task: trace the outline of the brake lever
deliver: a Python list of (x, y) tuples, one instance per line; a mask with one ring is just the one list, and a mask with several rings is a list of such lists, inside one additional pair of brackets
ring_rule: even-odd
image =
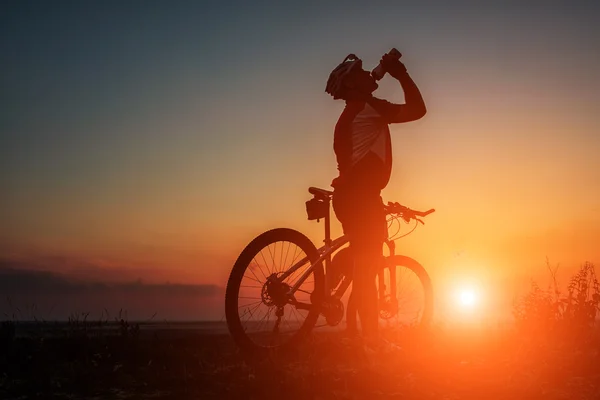
[(418, 218), (416, 218), (414, 219), (424, 225), (424, 221)]

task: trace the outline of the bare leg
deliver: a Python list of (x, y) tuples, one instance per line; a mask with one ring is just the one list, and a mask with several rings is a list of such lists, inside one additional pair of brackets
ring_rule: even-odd
[(380, 252), (380, 248), (376, 242), (374, 243), (366, 243), (355, 252), (355, 266), (353, 274), (354, 278), (353, 283), (353, 290), (352, 294), (358, 310), (358, 314), (360, 318), (362, 330), (364, 337), (376, 338), (378, 334), (378, 298), (376, 286), (377, 260), (381, 257)]

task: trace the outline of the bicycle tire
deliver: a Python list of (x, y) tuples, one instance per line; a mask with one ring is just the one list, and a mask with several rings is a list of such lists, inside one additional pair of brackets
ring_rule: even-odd
[(419, 280), (423, 288), (423, 308), (420, 320), (416, 325), (420, 327), (426, 327), (430, 325), (433, 316), (434, 308), (434, 301), (433, 290), (431, 280), (429, 275), (423, 266), (417, 261), (407, 256), (399, 255), (395, 255), (393, 256), (386, 257), (386, 268), (395, 267), (403, 267), (408, 269), (415, 273)]
[[(319, 256), (316, 248), (310, 239), (303, 234), (295, 230), (286, 228), (277, 228), (265, 232), (258, 236), (249, 243), (240, 254), (233, 267), (228, 280), (225, 296), (225, 310), (228, 329), (235, 343), (240, 350), (247, 355), (254, 356), (264, 355), (275, 349), (282, 351), (292, 348), (304, 339), (310, 332), (316, 323), (320, 313), (319, 307), (311, 308), (298, 331), (288, 341), (277, 346), (265, 346), (254, 342), (243, 327), (239, 311), (239, 301), (240, 287), (245, 273), (256, 256), (264, 249), (274, 243), (287, 242), (295, 245), (303, 251), (311, 264), (315, 263)], [(325, 289), (325, 281), (323, 265), (319, 263), (314, 268), (312, 274), (314, 278), (314, 293), (321, 299)], [(263, 286), (261, 293), (265, 291)]]

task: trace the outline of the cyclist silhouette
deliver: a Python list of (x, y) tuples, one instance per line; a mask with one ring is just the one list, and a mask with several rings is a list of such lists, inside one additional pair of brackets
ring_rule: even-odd
[(350, 332), (357, 333), (355, 312), (350, 312), (356, 306), (364, 339), (378, 339), (378, 298), (375, 280), (379, 263), (383, 262), (383, 243), (387, 237), (387, 226), (381, 192), (389, 182), (392, 166), (392, 154), (389, 124), (409, 122), (422, 118), (426, 113), (426, 108), (419, 89), (408, 73), (404, 65), (396, 57), (386, 54), (381, 58), (383, 69), (399, 82), (404, 92), (405, 104), (394, 104), (371, 95), (378, 88), (378, 84), (369, 71), (362, 70), (362, 60), (350, 53), (330, 74), (325, 91), (336, 99), (343, 99), (347, 103), (335, 127), (334, 146), (339, 174), (330, 184), (334, 188), (333, 205), (335, 214), (349, 238), (350, 248), (354, 258), (353, 277), (353, 287), (348, 306), (347, 327)]

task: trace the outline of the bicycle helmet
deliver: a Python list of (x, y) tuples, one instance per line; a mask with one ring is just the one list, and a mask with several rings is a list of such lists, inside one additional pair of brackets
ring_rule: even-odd
[(331, 95), (335, 99), (340, 99), (343, 94), (343, 81), (346, 75), (356, 68), (362, 68), (362, 60), (354, 54), (349, 54), (342, 63), (337, 66), (331, 73), (327, 82), (325, 92)]

